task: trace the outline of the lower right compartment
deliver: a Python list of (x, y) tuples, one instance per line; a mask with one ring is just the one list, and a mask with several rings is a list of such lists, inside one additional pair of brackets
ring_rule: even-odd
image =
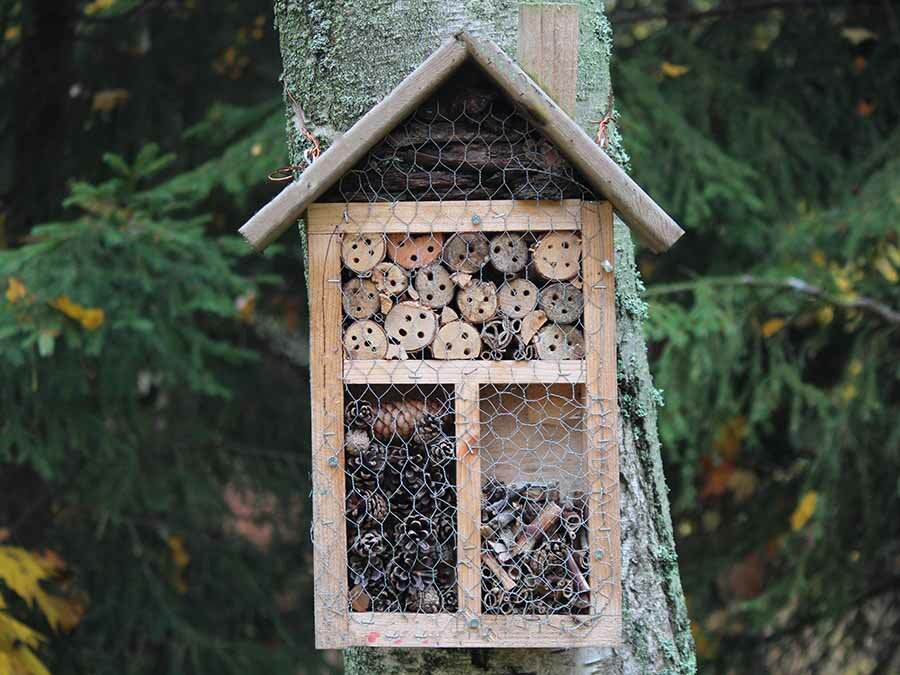
[(590, 610), (588, 495), (590, 488), (586, 458), (586, 414), (584, 386), (578, 383), (483, 385), (480, 392), (481, 524), (481, 597), (483, 613), (507, 615), (586, 615)]

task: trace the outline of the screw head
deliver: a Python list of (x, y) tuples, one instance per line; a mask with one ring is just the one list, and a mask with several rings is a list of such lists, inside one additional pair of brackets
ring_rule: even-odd
[(477, 629), (480, 625), (480, 621), (478, 618), (474, 617), (468, 620), (467, 624), (469, 628), (473, 629)]
[(336, 456), (332, 456), (328, 458), (328, 462), (327, 462), (330, 467), (337, 467), (338, 465), (338, 459)]
[(604, 554), (602, 550), (598, 550), (594, 552), (595, 559), (600, 560), (603, 558)]
[(612, 264), (608, 259), (604, 259), (601, 263), (601, 266), (604, 271), (608, 273), (611, 273), (614, 269)]
[(481, 224), (482, 222), (481, 216), (476, 214), (471, 217), (471, 222), (472, 224), (477, 226)]

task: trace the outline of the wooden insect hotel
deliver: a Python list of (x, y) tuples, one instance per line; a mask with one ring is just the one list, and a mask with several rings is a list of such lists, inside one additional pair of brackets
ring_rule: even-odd
[[(316, 644), (324, 649), (351, 646), (513, 647), (610, 646), (621, 641), (620, 576), (613, 216), (614, 207), (646, 246), (665, 251), (683, 232), (515, 62), (490, 41), (463, 32), (447, 41), (240, 230), (254, 248), (263, 249), (302, 216), (306, 223), (309, 257)], [(567, 65), (574, 84), (577, 18), (573, 36), (559, 45), (556, 59), (536, 58), (531, 73)], [(574, 86), (558, 95), (566, 109), (574, 105)]]

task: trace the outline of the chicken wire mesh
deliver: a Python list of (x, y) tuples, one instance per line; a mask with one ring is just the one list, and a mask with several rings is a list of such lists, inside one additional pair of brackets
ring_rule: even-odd
[[(617, 586), (610, 557), (615, 534), (617, 474), (614, 462), (614, 392), (600, 392), (587, 368), (615, 368), (601, 348), (614, 328), (599, 321), (601, 297), (611, 303), (611, 263), (597, 259), (599, 230), (583, 228), (583, 206), (594, 198), (579, 175), (519, 109), (475, 71), (464, 70), (390, 134), (336, 184), (323, 201), (336, 205), (340, 222), (329, 222), (329, 255), (339, 259), (339, 272), (310, 282), (339, 287), (340, 332), (342, 409), (322, 410), (337, 435), (320, 441), (319, 450), (343, 464), (344, 497), (338, 520), (316, 525), (343, 529), (342, 535), (327, 539), (329, 566), (316, 568), (342, 596), (319, 598), (326, 614), (366, 625), (385, 611), (414, 626), (418, 615), (456, 615), (464, 628), (479, 628), (486, 640), (501, 639), (478, 620), (484, 616), (518, 618), (529, 630), (539, 622), (566, 631), (602, 618)], [(436, 635), (423, 627), (413, 633), (424, 645)], [(549, 621), (560, 614), (576, 621), (572, 625)]]

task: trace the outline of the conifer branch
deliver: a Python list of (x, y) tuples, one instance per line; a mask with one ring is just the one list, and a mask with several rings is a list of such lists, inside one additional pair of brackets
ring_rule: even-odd
[(714, 8), (713, 9), (682, 12), (611, 12), (610, 17), (615, 24), (625, 24), (658, 19), (663, 19), (669, 22), (697, 22), (709, 19), (722, 18), (768, 12), (774, 10), (797, 11), (854, 5), (861, 6), (878, 6), (881, 0), (862, 1), (855, 3), (850, 3), (845, 0), (767, 0), (761, 2)]
[(844, 297), (836, 296), (819, 287), (795, 277), (788, 277), (784, 279), (767, 279), (747, 274), (734, 276), (710, 277), (696, 281), (668, 284), (651, 287), (645, 293), (646, 298), (696, 290), (709, 287), (738, 286), (784, 289), (820, 299), (838, 307), (861, 310), (877, 316), (893, 325), (900, 325), (900, 311), (866, 296)]

